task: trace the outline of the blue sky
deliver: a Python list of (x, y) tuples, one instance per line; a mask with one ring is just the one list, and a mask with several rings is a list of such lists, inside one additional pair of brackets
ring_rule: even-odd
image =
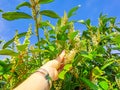
[[(120, 11), (120, 4), (119, 6), (120, 1), (118, 0), (55, 0), (55, 1), (49, 4), (42, 5), (41, 7), (42, 11), (44, 9), (49, 9), (55, 11), (57, 13), (61, 16), (63, 16), (64, 11), (68, 12), (72, 7), (79, 5), (81, 5), (81, 6), (77, 12), (75, 17), (74, 15), (71, 19), (78, 20), (85, 20), (89, 18), (91, 19), (93, 25), (97, 25), (98, 18), (100, 13), (107, 14), (109, 16), (113, 16), (117, 17), (117, 20), (119, 23), (120, 19), (120, 14), (119, 9)], [(11, 21), (7, 21), (3, 19), (2, 20), (1, 12), (0, 15), (0, 39), (2, 39), (6, 41), (10, 40), (14, 35), (15, 34), (15, 30), (18, 30), (20, 34), (22, 32), (27, 31), (28, 26), (32, 23), (33, 25), (33, 21), (31, 20), (24, 20), (26, 19)], [(28, 0), (1, 0), (0, 3), (0, 9), (1, 9), (6, 12), (7, 11), (15, 11), (15, 7), (19, 4), (24, 1), (30, 1)], [(74, 27), (77, 29), (81, 31), (85, 29), (84, 26), (78, 24)], [(28, 13), (31, 13), (31, 10), (26, 7), (24, 7), (20, 9), (20, 11), (24, 11)], [(49, 19), (48, 20), (52, 21), (51, 22), (55, 21), (55, 19), (47, 18), (48, 17), (43, 17), (43, 20)], [(43, 36), (43, 34), (41, 31), (41, 36)]]

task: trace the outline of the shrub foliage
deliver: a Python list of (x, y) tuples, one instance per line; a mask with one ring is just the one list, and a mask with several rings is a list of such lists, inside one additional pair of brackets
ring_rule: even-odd
[[(64, 63), (65, 65), (63, 69), (59, 74), (59, 79), (56, 81), (54, 81), (51, 90), (120, 90), (120, 57), (119, 53), (120, 49), (120, 29), (116, 21), (116, 17), (108, 17), (105, 15), (100, 14), (99, 19), (98, 25), (96, 26), (91, 25), (91, 19), (74, 21), (68, 19), (73, 16), (79, 7), (79, 5), (71, 9), (68, 13), (64, 12), (64, 16), (62, 18), (52, 10), (40, 10), (40, 5), (50, 3), (54, 0), (30, 0), (30, 2), (24, 2), (20, 4), (16, 7), (17, 12), (4, 12), (0, 10), (3, 18), (10, 21), (20, 19), (33, 19), (35, 22), (35, 31), (32, 30), (32, 26), (30, 24), (27, 32), (20, 33), (16, 32), (15, 36), (7, 42), (3, 43), (2, 49), (0, 51), (0, 55), (4, 55), (11, 56), (4, 60), (0, 60), (0, 88), (4, 90), (8, 89), (12, 89), (18, 85), (24, 80), (39, 67), (48, 61), (53, 59), (57, 57), (62, 50), (66, 50), (66, 54)], [(52, 25), (49, 21), (42, 21), (42, 16), (46, 16), (57, 19), (56, 25)], [(76, 23), (82, 24), (86, 26), (86, 30), (84, 30), (81, 35), (79, 30), (75, 30), (74, 25)], [(32, 16), (24, 12), (19, 12), (19, 8), (26, 6), (32, 10)], [(32, 45), (29, 38), (35, 35), (38, 41)], [(40, 30), (44, 30), (44, 38), (39, 36)], [(20, 38), (24, 37), (24, 40), (21, 44)], [(1, 39), (0, 43), (2, 43)]]

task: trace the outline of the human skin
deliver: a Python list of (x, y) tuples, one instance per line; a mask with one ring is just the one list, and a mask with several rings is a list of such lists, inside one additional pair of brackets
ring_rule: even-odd
[[(38, 72), (33, 73), (30, 77), (29, 77), (22, 83), (17, 87), (13, 90), (49, 90), (50, 89), (49, 86), (48, 82), (43, 74)], [(65, 51), (61, 51), (63, 52), (55, 59), (48, 62), (39, 68), (37, 71), (41, 70), (41, 68), (47, 71), (48, 72), (50, 77), (51, 77), (52, 81), (54, 81), (58, 79), (58, 73), (60, 72), (58, 72), (62, 62), (63, 62), (65, 54)]]

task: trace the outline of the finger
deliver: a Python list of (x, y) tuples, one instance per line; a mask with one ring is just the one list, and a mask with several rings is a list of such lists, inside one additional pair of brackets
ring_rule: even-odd
[(65, 50), (64, 49), (60, 55), (59, 55), (57, 59), (52, 60), (46, 63), (44, 66), (48, 66), (53, 67), (57, 69), (61, 66), (60, 65), (64, 58), (65, 54)]
[(64, 68), (64, 63), (62, 63), (58, 69), (58, 73), (59, 72)]
[(57, 80), (58, 78), (58, 72), (54, 67), (54, 74), (53, 81)]
[(56, 60), (60, 62), (63, 62), (65, 54), (65, 50), (63, 50), (61, 54), (58, 56)]
[(58, 69), (60, 65), (60, 63), (56, 60), (52, 60), (48, 62), (43, 66), (47, 66), (52, 67)]

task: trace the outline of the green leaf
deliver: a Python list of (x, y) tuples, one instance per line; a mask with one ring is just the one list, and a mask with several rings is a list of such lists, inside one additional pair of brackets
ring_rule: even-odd
[[(14, 38), (10, 40), (4, 44), (2, 48), (4, 49), (8, 47), (13, 41), (14, 43)], [(25, 32), (18, 34), (18, 36), (16, 37), (20, 38), (26, 35), (27, 32)]]
[(69, 37), (71, 41), (72, 40), (73, 40), (78, 33), (78, 31), (77, 31), (70, 33)]
[(55, 49), (55, 47), (53, 46), (49, 46), (49, 49), (52, 51), (56, 50)]
[(64, 80), (65, 76), (65, 73), (66, 75), (67, 71), (63, 70), (59, 73), (58, 77), (63, 80)]
[(6, 73), (9, 73), (12, 67), (12, 64), (7, 64), (5, 61), (4, 63), (6, 64), (3, 65), (2, 66), (0, 61), (0, 75), (2, 75)]
[(26, 44), (24, 45), (18, 45), (16, 46), (19, 51), (23, 51), (29, 46)]
[(68, 39), (67, 34), (65, 33), (61, 34), (57, 34), (57, 40), (63, 40), (64, 41)]
[(56, 39), (56, 36), (52, 35), (51, 34), (50, 38)]
[(9, 64), (3, 61), (0, 61), (0, 75), (4, 75), (3, 74), (8, 72), (9, 73), (12, 67), (12, 64)]
[(102, 65), (101, 70), (103, 70), (109, 66), (110, 65), (114, 63), (116, 61), (111, 60), (113, 61), (107, 62), (103, 67)]
[(59, 78), (64, 80), (65, 76), (66, 73), (72, 68), (72, 64), (67, 64), (63, 67), (65, 68), (60, 72), (58, 76)]
[(0, 65), (2, 66), (6, 66), (7, 65), (4, 61), (0, 60)]
[(98, 46), (96, 50), (98, 53), (105, 54), (105, 48), (102, 46)]
[(112, 17), (110, 18), (110, 22), (113, 26), (115, 24), (116, 18), (117, 17)]
[(0, 40), (0, 44), (4, 41)]
[(53, 2), (55, 0), (39, 0), (40, 5), (41, 4), (45, 4)]
[(119, 44), (120, 42), (120, 35), (119, 34), (115, 36), (112, 40), (117, 43)]
[(119, 32), (120, 32), (120, 28), (116, 26), (114, 27), (116, 31), (117, 30)]
[(83, 77), (80, 77), (81, 81), (91, 88), (93, 90), (98, 90), (98, 87), (89, 80)]
[(35, 49), (33, 50), (29, 50), (34, 53), (37, 52), (50, 52), (47, 50), (43, 50), (39, 49)]
[(72, 68), (72, 64), (67, 64), (64, 66), (64, 70), (68, 71)]
[(82, 54), (81, 56), (85, 57), (84, 58), (92, 60), (93, 58), (92, 54)]
[(15, 56), (19, 54), (11, 50), (5, 49), (1, 50), (0, 51), (0, 55), (4, 55)]
[(30, 8), (31, 8), (31, 4), (28, 2), (23, 2), (16, 7), (16, 8), (18, 11), (21, 7), (26, 6)]
[(72, 80), (72, 74), (68, 72), (68, 73), (65, 74), (65, 76), (64, 80), (65, 78), (64, 83), (65, 83), (63, 87), (64, 87), (64, 90), (76, 90), (74, 89), (70, 89), (73, 88), (73, 83), (71, 82)]
[(44, 10), (39, 13), (42, 15), (43, 15), (53, 18), (60, 18), (58, 14), (57, 15), (54, 11), (48, 10)]
[(105, 81), (101, 81), (99, 84), (102, 89), (104, 90), (108, 90), (108, 83)]
[(120, 73), (119, 73), (115, 76), (115, 80), (120, 90)]
[(75, 15), (75, 13), (78, 9), (80, 6), (80, 5), (77, 6), (72, 8), (68, 13), (68, 18), (69, 18), (74, 15)]
[(85, 21), (83, 20), (79, 20), (76, 22), (82, 23), (80, 24), (85, 24)]
[(3, 75), (4, 71), (4, 67), (0, 65), (0, 75)]
[(96, 66), (93, 70), (92, 70), (94, 75), (96, 76), (99, 75), (103, 75), (104, 73), (100, 68)]
[(0, 9), (0, 12), (2, 12), (4, 11)]
[(32, 19), (32, 16), (29, 15), (23, 12), (6, 12), (2, 14), (2, 18), (6, 19), (6, 20), (10, 21), (18, 19)]
[(45, 22), (40, 22), (39, 25), (40, 29), (41, 27), (45, 27), (49, 26), (48, 22), (49, 23), (48, 21), (43, 21)]
[(88, 18), (85, 22), (86, 26), (89, 27), (91, 22), (90, 18), (89, 20)]
[(53, 29), (48, 31), (50, 35), (55, 34), (55, 31)]
[(69, 30), (69, 25), (66, 25), (61, 27), (61, 32), (64, 33), (68, 28)]

